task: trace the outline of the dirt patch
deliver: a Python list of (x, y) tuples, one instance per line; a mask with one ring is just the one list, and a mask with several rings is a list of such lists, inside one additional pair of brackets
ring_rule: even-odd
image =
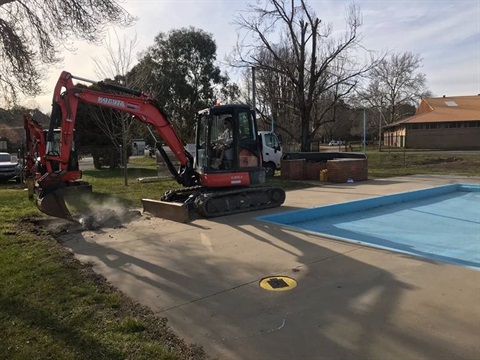
[(122, 228), (128, 223), (141, 217), (140, 211), (136, 210), (127, 210), (119, 212), (114, 209), (100, 209), (97, 211), (88, 213), (81, 215), (77, 222), (74, 222), (63, 219), (50, 217), (48, 218), (31, 218), (27, 220), (36, 226), (35, 231), (37, 234), (42, 233), (47, 233), (55, 237), (62, 234), (80, 232), (90, 230), (100, 230), (106, 228)]
[(123, 227), (125, 224), (130, 222), (141, 217), (140, 211), (128, 211), (124, 210), (120, 211), (113, 209), (100, 209), (97, 211), (89, 214), (85, 214), (80, 218), (79, 222), (82, 226), (82, 230), (98, 230), (104, 228), (116, 228)]

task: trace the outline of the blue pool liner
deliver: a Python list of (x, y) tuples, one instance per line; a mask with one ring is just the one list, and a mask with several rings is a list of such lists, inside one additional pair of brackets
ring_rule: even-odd
[(423, 199), (457, 191), (474, 192), (480, 192), (480, 184), (450, 184), (433, 188), (416, 190), (408, 192), (393, 194), (341, 203), (337, 203), (329, 205), (291, 211), (284, 213), (274, 215), (270, 215), (258, 217), (255, 219), (267, 222), (287, 225), (311, 220), (319, 218), (332, 217), (366, 210), (388, 205), (405, 202)]

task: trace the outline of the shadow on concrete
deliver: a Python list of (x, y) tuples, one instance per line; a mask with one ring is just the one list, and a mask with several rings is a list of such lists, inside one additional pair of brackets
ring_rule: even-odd
[[(172, 230), (157, 230), (138, 227), (129, 231), (128, 235), (112, 232), (102, 233), (102, 239), (96, 241), (97, 234), (74, 234), (65, 242), (83, 261), (93, 261), (96, 270), (102, 274), (115, 286), (133, 298), (150, 307), (158, 314), (168, 318), (174, 330), (188, 341), (193, 341), (201, 345), (214, 357), (233, 359), (335, 359), (356, 358), (360, 359), (409, 358), (454, 358), (460, 355), (453, 341), (438, 341), (434, 332), (424, 330), (419, 337), (418, 330), (410, 331), (408, 326), (399, 326), (398, 304), (404, 296), (415, 287), (401, 281), (392, 273), (355, 258), (358, 246), (339, 244), (314, 235), (307, 235), (251, 219), (249, 215), (217, 218), (208, 232), (201, 227), (164, 223), (165, 227), (172, 226)], [(261, 289), (257, 284), (264, 276), (288, 275), (298, 281), (298, 286), (293, 290), (282, 292), (272, 292)]]

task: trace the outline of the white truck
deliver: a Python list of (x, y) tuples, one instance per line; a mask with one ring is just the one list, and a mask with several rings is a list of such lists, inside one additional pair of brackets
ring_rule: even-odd
[(262, 146), (262, 153), (263, 167), (265, 168), (267, 177), (273, 177), (275, 170), (280, 169), (281, 161), (283, 154), (281, 143), (278, 138), (276, 134), (270, 131), (260, 131), (259, 134)]

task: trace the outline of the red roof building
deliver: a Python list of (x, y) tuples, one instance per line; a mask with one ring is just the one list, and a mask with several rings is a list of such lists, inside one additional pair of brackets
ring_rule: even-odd
[(384, 146), (423, 149), (480, 149), (480, 95), (476, 96), (468, 96), (429, 98), (422, 100), (414, 116), (402, 120), (388, 125), (384, 127)]

